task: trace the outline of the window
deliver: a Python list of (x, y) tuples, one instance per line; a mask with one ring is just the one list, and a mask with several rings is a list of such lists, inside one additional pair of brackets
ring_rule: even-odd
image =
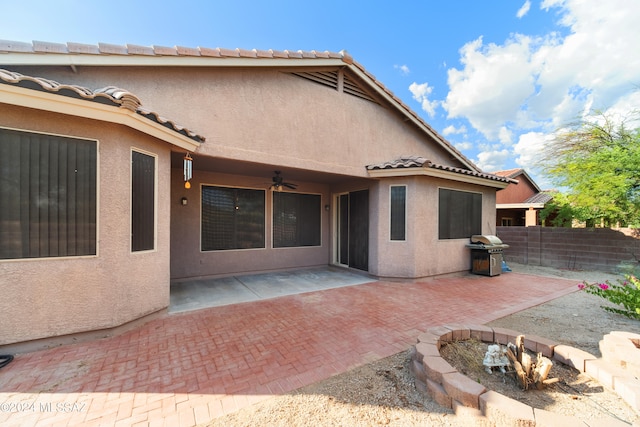
[(132, 199), (131, 222), (131, 249), (133, 252), (138, 251), (153, 250), (155, 247), (155, 187), (156, 173), (155, 171), (156, 157), (136, 151), (132, 151), (132, 168), (131, 195)]
[(481, 234), (482, 208), (482, 194), (444, 189), (439, 189), (439, 239), (449, 239), (468, 238), (472, 235), (477, 234)]
[(395, 240), (402, 241), (406, 239), (406, 186), (390, 186), (390, 239)]
[(97, 181), (97, 142), (66, 137), (5, 129), (0, 129), (0, 259), (13, 259), (96, 255)]
[(277, 248), (286, 247), (313, 246), (319, 246), (321, 241), (321, 195), (278, 192), (273, 192), (273, 246)]
[(260, 190), (211, 186), (202, 186), (202, 212), (201, 247), (202, 251), (261, 248), (265, 248), (265, 190)]
[(502, 218), (501, 221), (501, 225), (504, 226), (512, 226), (512, 218)]

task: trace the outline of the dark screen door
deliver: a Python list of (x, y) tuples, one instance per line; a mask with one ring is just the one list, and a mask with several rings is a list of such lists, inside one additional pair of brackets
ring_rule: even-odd
[(369, 223), (369, 194), (368, 190), (362, 190), (339, 196), (338, 225), (338, 239), (339, 263), (368, 272)]

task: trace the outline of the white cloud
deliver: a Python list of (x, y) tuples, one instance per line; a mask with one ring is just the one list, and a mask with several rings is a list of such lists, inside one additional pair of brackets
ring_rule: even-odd
[[(448, 113), (448, 118), (464, 118), (490, 141), (498, 140), (506, 144), (523, 132), (550, 132), (594, 108), (604, 110), (617, 106), (621, 108), (632, 107), (637, 98), (630, 96), (640, 83), (640, 58), (635, 40), (640, 40), (640, 7), (632, 7), (632, 0), (613, 0), (605, 2), (586, 2), (579, 0), (543, 0), (541, 8), (557, 14), (561, 31), (537, 37), (514, 34), (502, 44), (484, 44), (482, 38), (465, 44), (460, 51), (461, 68), (451, 68), (448, 72), (449, 93), (442, 105)], [(524, 15), (528, 0), (517, 13)]]
[(533, 40), (528, 37), (516, 35), (503, 46), (492, 44), (484, 46), (481, 38), (466, 44), (461, 50), (461, 61), (465, 67), (461, 70), (453, 69), (448, 70), (448, 80), (450, 91), (443, 105), (448, 112), (448, 118), (466, 117), (474, 127), (489, 139), (496, 139), (499, 129), (504, 123), (516, 120), (518, 111), (535, 89), (534, 84), (534, 66), (531, 62), (531, 44)]
[(517, 11), (516, 16), (517, 18), (521, 18), (525, 16), (529, 11), (531, 6), (531, 4), (530, 0), (526, 0), (525, 2), (519, 10)]
[(406, 75), (410, 74), (410, 70), (408, 66), (406, 65), (394, 65), (394, 68), (400, 71), (401, 74), (406, 76)]
[(553, 139), (553, 135), (540, 132), (530, 132), (520, 135), (518, 142), (514, 145), (513, 150), (516, 164), (527, 170), (538, 168), (542, 157), (545, 150), (545, 146)]
[(467, 128), (463, 125), (458, 128), (457, 128), (453, 125), (448, 125), (442, 132), (443, 135), (446, 136), (453, 134), (463, 134), (467, 132)]
[(430, 101), (428, 96), (432, 93), (433, 89), (426, 83), (419, 84), (414, 82), (409, 87), (410, 92), (415, 100), (421, 103), (422, 109), (432, 118), (435, 114), (435, 110), (439, 104), (439, 101)]
[(510, 145), (512, 142), (513, 134), (514, 133), (505, 126), (502, 126), (499, 131), (498, 138), (500, 142), (506, 145)]
[(454, 147), (460, 151), (469, 150), (473, 148), (473, 144), (470, 142), (466, 141), (464, 142), (456, 143), (455, 142)]
[(490, 172), (499, 170), (503, 169), (504, 165), (511, 155), (507, 149), (498, 150), (484, 151), (478, 154), (476, 164), (481, 170)]

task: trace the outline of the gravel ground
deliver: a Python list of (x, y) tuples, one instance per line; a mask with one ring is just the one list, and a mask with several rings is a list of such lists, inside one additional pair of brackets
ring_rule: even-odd
[[(274, 397), (229, 415), (212, 420), (208, 425), (229, 427), (240, 426), (301, 426), (399, 426), (447, 426), (452, 427), (476, 425), (476, 421), (463, 415), (457, 415), (435, 403), (431, 398), (416, 389), (409, 368), (409, 352), (405, 351), (295, 391), (286, 395)], [(582, 292), (578, 292), (489, 323), (489, 326), (509, 328), (525, 334), (534, 334), (585, 350), (599, 357), (598, 341), (606, 334), (614, 330), (624, 330), (636, 332), (640, 329), (640, 322), (606, 312), (600, 308), (604, 300)], [(514, 264), (509, 266), (516, 272), (576, 279), (576, 284), (583, 280), (591, 282), (612, 281), (620, 277), (608, 273), (560, 270)], [(637, 423), (640, 419), (640, 414), (632, 413)]]

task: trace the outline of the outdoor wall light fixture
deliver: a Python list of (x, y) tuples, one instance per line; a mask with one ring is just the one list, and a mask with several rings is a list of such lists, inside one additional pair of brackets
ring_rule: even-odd
[(192, 159), (189, 154), (188, 151), (183, 159), (183, 171), (185, 184), (184, 184), (186, 189), (189, 189), (191, 186), (190, 181), (192, 178)]
[(328, 204), (327, 203), (324, 207), (325, 210), (328, 211), (330, 210), (330, 205)]
[(186, 206), (188, 203), (188, 199), (186, 197), (182, 197), (180, 200), (181, 205)]

